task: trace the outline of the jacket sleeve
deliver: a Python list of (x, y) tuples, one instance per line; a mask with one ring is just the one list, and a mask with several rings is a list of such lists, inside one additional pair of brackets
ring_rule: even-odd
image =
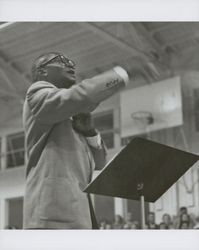
[(98, 105), (102, 101), (106, 99), (124, 87), (121, 83), (123, 81), (120, 75), (113, 70), (110, 72), (106, 72), (90, 79), (85, 80), (75, 85), (68, 89), (59, 89), (49, 82), (41, 81), (34, 83), (29, 89), (27, 93), (27, 100), (32, 113), (35, 118), (39, 121), (45, 123), (55, 123), (59, 122), (79, 113), (83, 113), (92, 112)]
[(46, 82), (35, 82), (29, 89), (26, 96), (28, 104), (32, 113), (32, 114), (37, 121), (46, 124), (58, 123), (59, 122), (65, 120), (70, 117), (79, 113), (86, 112), (90, 112), (94, 110), (98, 105), (98, 103), (94, 102), (91, 97), (92, 93), (92, 87), (90, 87), (90, 84), (86, 84), (86, 82), (75, 85), (68, 89), (60, 89), (56, 87), (50, 83)]

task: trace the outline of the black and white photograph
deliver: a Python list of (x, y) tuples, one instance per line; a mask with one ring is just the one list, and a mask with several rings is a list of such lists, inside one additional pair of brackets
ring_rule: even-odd
[(0, 29), (0, 191), (0, 229), (5, 230), (77, 229), (124, 230), (178, 230), (199, 229), (199, 67), (199, 22), (0, 22)]

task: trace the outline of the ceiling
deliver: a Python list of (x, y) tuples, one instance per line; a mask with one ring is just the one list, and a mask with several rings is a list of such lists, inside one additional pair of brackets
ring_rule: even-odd
[(60, 51), (67, 55), (75, 61), (77, 65), (77, 79), (80, 80), (93, 76), (108, 69), (116, 65), (120, 65), (127, 69), (131, 79), (132, 86), (139, 87), (168, 77), (174, 75), (176, 70), (199, 70), (199, 22), (110, 22), (98, 22), (94, 23), (74, 22), (19, 22), (15, 23), (0, 23), (0, 126), (21, 113), (25, 93), (31, 82), (30, 68), (33, 60), (40, 54), (51, 51)]

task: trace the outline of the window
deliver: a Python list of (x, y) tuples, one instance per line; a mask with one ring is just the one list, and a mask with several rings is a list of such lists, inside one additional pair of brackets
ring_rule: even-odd
[(24, 145), (24, 134), (25, 133), (22, 132), (18, 133), (7, 136), (7, 147), (6, 162), (7, 168), (11, 168), (20, 166), (24, 165), (24, 158), (25, 154)]
[(110, 149), (114, 147), (114, 126), (113, 115), (113, 111), (109, 111), (105, 113), (99, 113), (95, 115), (93, 115), (93, 119), (95, 127), (99, 130), (102, 137), (105, 143), (107, 148)]
[(199, 88), (197, 88), (193, 90), (193, 95), (194, 105), (194, 109), (195, 123), (195, 127), (196, 131), (198, 131), (199, 133)]

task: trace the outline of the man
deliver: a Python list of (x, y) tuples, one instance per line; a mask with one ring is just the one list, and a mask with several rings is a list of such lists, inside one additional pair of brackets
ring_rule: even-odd
[(155, 223), (155, 213), (153, 212), (149, 212), (148, 214), (146, 226), (146, 229), (159, 229), (158, 225)]
[(58, 229), (89, 229), (98, 227), (94, 214), (90, 197), (83, 193), (84, 189), (91, 180), (94, 168), (101, 169), (105, 164), (105, 160), (106, 156), (105, 147), (99, 135), (92, 125), (90, 113), (98, 106), (100, 102), (106, 99), (116, 92), (123, 88), (128, 81), (128, 76), (125, 70), (120, 67), (117, 67), (100, 75), (76, 84), (75, 75), (75, 63), (61, 54), (52, 52), (45, 54), (36, 59), (33, 65), (32, 72), (34, 82), (27, 91), (23, 112), (23, 120), (25, 133), (27, 157), (27, 177), (24, 204), (24, 228), (31, 229), (35, 228)]
[(190, 228), (191, 230), (194, 226), (194, 221), (193, 219), (188, 213), (187, 207), (180, 207), (178, 214), (174, 221), (174, 228), (177, 229), (186, 229), (186, 227)]
[(96, 228), (96, 223), (90, 198), (82, 191), (91, 180), (92, 174), (95, 167), (101, 167), (105, 165), (105, 148), (100, 136), (91, 123), (90, 113), (100, 104), (93, 101), (93, 87), (86, 81), (76, 85), (75, 76), (75, 63), (59, 53), (47, 53), (36, 59), (33, 65), (32, 72), (34, 82), (27, 91), (23, 112), (23, 120), (26, 140), (27, 160), (27, 177), (24, 201), (24, 229), (87, 229)]

